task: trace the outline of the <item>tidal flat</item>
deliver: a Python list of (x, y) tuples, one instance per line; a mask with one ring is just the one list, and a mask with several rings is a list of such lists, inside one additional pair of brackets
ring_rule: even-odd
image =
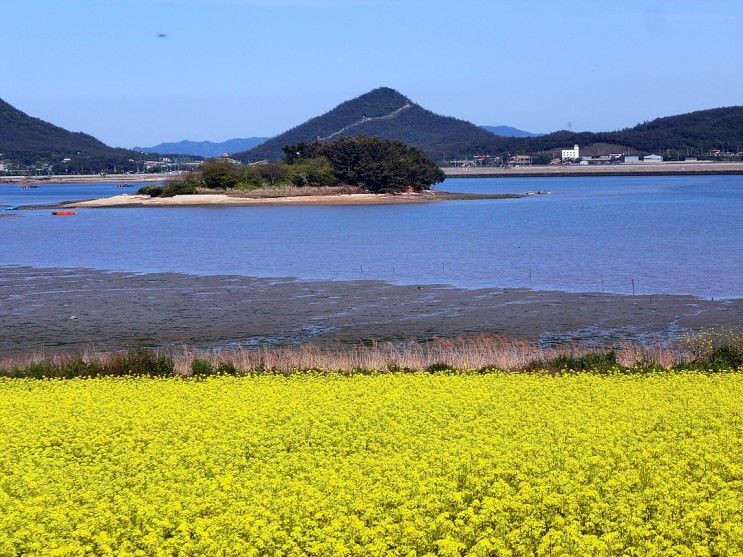
[(218, 348), (297, 345), (305, 342), (355, 344), (375, 341), (420, 340), (482, 334), (493, 334), (551, 345), (569, 342), (600, 344), (623, 341), (641, 343), (678, 338), (687, 333), (717, 328), (736, 329), (743, 323), (743, 299), (712, 301), (684, 295), (629, 295), (492, 288), (468, 289), (442, 285), (398, 285), (382, 281), (301, 281), (286, 276), (272, 279), (229, 275), (205, 276), (175, 273), (136, 273), (75, 269), (8, 266), (0, 268), (0, 353), (11, 354), (33, 351), (68, 352), (88, 349), (115, 350), (132, 346)]

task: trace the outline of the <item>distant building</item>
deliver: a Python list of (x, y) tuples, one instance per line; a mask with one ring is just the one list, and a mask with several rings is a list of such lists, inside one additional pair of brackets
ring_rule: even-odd
[(220, 159), (228, 162), (235, 165), (240, 166), (242, 165), (242, 162), (231, 158), (226, 152), (225, 154), (221, 155)]
[(561, 157), (563, 161), (570, 160), (570, 161), (575, 160), (580, 158), (580, 152), (579, 145), (575, 144), (573, 149), (563, 149), (562, 152), (562, 157)]
[(605, 164), (610, 164), (613, 160), (611, 156), (605, 155), (607, 156), (601, 156), (583, 157), (581, 164), (584, 162), (588, 164), (596, 165)]
[(640, 162), (639, 156), (635, 155), (625, 155), (624, 158), (624, 162), (627, 164), (636, 164)]
[(663, 159), (662, 156), (654, 154), (650, 154), (643, 157), (643, 162), (648, 163), (655, 163), (662, 162)]
[(698, 158), (696, 157), (688, 156), (690, 157), (685, 157), (685, 162), (698, 162)]
[(514, 166), (531, 165), (532, 161), (531, 156), (525, 155), (515, 155), (508, 159), (508, 166)]

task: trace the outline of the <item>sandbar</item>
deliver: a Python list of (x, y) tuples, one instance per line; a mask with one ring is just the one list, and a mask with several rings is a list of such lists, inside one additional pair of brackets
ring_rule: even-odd
[(488, 199), (510, 199), (524, 197), (519, 194), (465, 194), (429, 191), (430, 192), (392, 194), (373, 194), (367, 193), (270, 197), (258, 197), (236, 196), (218, 193), (205, 193), (189, 195), (178, 195), (171, 197), (151, 197), (147, 195), (131, 194), (124, 194), (103, 198), (65, 203), (61, 206), (76, 208), (105, 208), (148, 207), (181, 207), (234, 206), (293, 205), (362, 205), (414, 203), (441, 201)]

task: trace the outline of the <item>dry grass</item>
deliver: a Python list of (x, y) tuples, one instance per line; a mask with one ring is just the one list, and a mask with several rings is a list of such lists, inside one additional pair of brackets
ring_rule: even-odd
[[(286, 373), (308, 369), (350, 373), (366, 370), (397, 371), (445, 368), (468, 370), (487, 368), (512, 371), (533, 369), (562, 357), (577, 358), (599, 354), (611, 354), (616, 357), (615, 363), (627, 368), (647, 366), (668, 369), (700, 360), (710, 355), (716, 346), (732, 343), (739, 350), (743, 350), (743, 333), (713, 333), (705, 332), (675, 343), (637, 344), (628, 343), (600, 348), (569, 344), (556, 347), (542, 347), (532, 342), (487, 335), (446, 339), (435, 339), (425, 342), (412, 341), (375, 343), (370, 345), (352, 345), (322, 346), (309, 343), (298, 346), (206, 351), (185, 347), (180, 350), (159, 350), (152, 354), (171, 358), (176, 374), (187, 375), (192, 373), (194, 360), (208, 363), (210, 368), (215, 370), (225, 366), (232, 371), (249, 372), (272, 371)], [(62, 366), (72, 361), (95, 363), (104, 368), (116, 368), (116, 361), (122, 359), (122, 352), (101, 352), (89, 350), (76, 354), (49, 354), (41, 352), (18, 355), (0, 356), (0, 370), (22, 369), (40, 363)]]
[[(269, 347), (210, 353), (187, 351), (176, 356), (176, 365), (179, 370), (185, 361), (190, 363), (194, 358), (205, 359), (215, 366), (222, 362), (229, 362), (239, 369), (254, 370), (266, 369), (287, 372), (299, 369), (316, 369), (349, 372), (356, 370), (390, 370), (399, 369), (420, 370), (442, 364), (455, 369), (469, 369), (492, 368), (507, 370), (519, 370), (527, 368), (532, 362), (551, 360), (563, 355), (578, 356), (596, 352), (596, 348), (577, 345), (564, 345), (560, 347), (543, 348), (531, 342), (488, 335), (447, 339), (435, 339), (427, 342), (377, 343), (367, 346), (343, 346), (331, 348), (310, 344), (293, 347)], [(631, 344), (619, 346), (617, 357), (619, 363), (628, 367), (641, 363), (653, 362), (663, 367), (671, 367), (689, 360), (690, 352), (682, 345), (661, 344), (640, 346)]]

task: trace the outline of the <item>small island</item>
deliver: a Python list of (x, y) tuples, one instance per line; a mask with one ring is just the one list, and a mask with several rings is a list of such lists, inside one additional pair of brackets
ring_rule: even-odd
[(423, 202), (449, 200), (522, 198), (520, 194), (461, 194), (431, 191), (432, 186), (445, 180), (444, 172), (420, 150), (397, 141), (368, 136), (338, 137), (330, 142), (299, 143), (285, 146), (283, 160), (276, 162), (266, 161), (244, 165), (225, 157), (206, 160), (199, 171), (186, 173), (170, 179), (161, 185), (148, 185), (140, 188), (136, 195), (121, 195), (100, 199), (64, 204), (69, 207), (181, 206), (293, 204), (362, 204)]

